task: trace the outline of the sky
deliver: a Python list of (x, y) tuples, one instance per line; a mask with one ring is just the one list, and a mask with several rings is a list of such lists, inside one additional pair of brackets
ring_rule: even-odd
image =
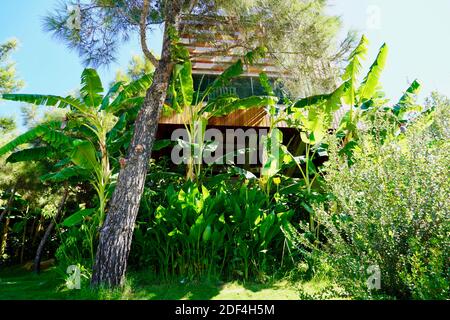
[[(450, 96), (450, 0), (329, 0), (330, 4), (327, 13), (342, 17), (343, 25), (342, 37), (351, 29), (367, 36), (371, 44), (367, 64), (374, 60), (379, 49), (383, 43), (387, 43), (390, 49), (387, 66), (382, 77), (382, 83), (388, 98), (395, 102), (414, 79), (418, 79), (423, 84), (421, 96), (422, 99), (435, 90)], [(49, 34), (43, 31), (42, 19), (60, 0), (0, 0), (0, 43), (14, 37), (20, 41), (20, 47), (13, 56), (18, 74), (26, 83), (23, 93), (35, 93), (65, 95), (79, 87), (80, 77), (83, 66), (76, 52), (72, 52)], [(105, 85), (111, 82), (117, 69), (125, 68), (131, 56), (141, 52), (138, 41), (133, 39), (121, 48), (117, 62), (106, 68), (102, 67), (99, 71)], [(0, 116), (14, 116), (21, 126), (20, 103), (0, 102)], [(149, 47), (160, 53), (161, 43), (161, 31), (156, 31), (149, 39)]]
[[(66, 48), (65, 44), (53, 38), (51, 34), (44, 32), (42, 25), (43, 17), (54, 8), (61, 0), (0, 0), (0, 44), (11, 38), (16, 38), (20, 44), (19, 49), (12, 55), (12, 60), (16, 62), (16, 67), (19, 77), (24, 80), (26, 85), (20, 93), (52, 94), (64, 96), (79, 88), (81, 74), (83, 70), (82, 60), (77, 53)], [(125, 69), (130, 59), (133, 55), (141, 53), (139, 42), (133, 39), (120, 50), (116, 63), (98, 70), (105, 87), (114, 79), (116, 71), (121, 68)], [(16, 119), (20, 129), (23, 129), (20, 108), (22, 104), (13, 102), (0, 101), (0, 116), (12, 116)], [(156, 53), (161, 51), (161, 31), (149, 37), (149, 45)]]
[(434, 91), (438, 91), (450, 97), (450, 0), (331, 0), (328, 12), (341, 16), (345, 30), (353, 29), (367, 36), (371, 44), (368, 62), (373, 62), (381, 45), (385, 42), (389, 48), (389, 54), (387, 64), (381, 81), (389, 99), (396, 101), (413, 80), (418, 79), (422, 85), (422, 99)]

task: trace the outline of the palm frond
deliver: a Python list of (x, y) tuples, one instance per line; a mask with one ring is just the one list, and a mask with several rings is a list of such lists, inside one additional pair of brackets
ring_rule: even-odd
[(231, 113), (237, 110), (242, 110), (275, 105), (278, 101), (278, 97), (270, 96), (254, 96), (250, 97), (236, 100), (227, 105), (222, 106), (214, 111), (213, 109), (211, 116), (223, 116)]
[(115, 95), (123, 88), (124, 82), (120, 81), (120, 82), (115, 83), (110, 89), (103, 99), (102, 102), (101, 106), (101, 110), (105, 110), (108, 106), (110, 103), (111, 98)]
[(55, 148), (60, 148), (64, 146), (68, 146), (72, 143), (72, 139), (64, 134), (56, 130), (56, 128), (61, 126), (61, 123), (57, 121), (53, 121), (36, 127), (32, 129), (17, 137), (2, 147), (0, 149), (0, 156), (12, 151), (19, 146), (33, 141), (39, 138), (41, 139), (51, 146)]
[(357, 78), (361, 70), (362, 66), (362, 62), (366, 57), (368, 50), (368, 39), (363, 35), (359, 44), (355, 49), (350, 56), (348, 65), (345, 70), (344, 74), (342, 78), (344, 82), (348, 82), (350, 84), (350, 88), (345, 92), (344, 97), (346, 104), (353, 105), (355, 102), (355, 94), (357, 83)]
[(47, 174), (40, 177), (41, 181), (46, 182), (63, 182), (75, 177), (76, 177), (82, 180), (88, 180), (92, 173), (88, 170), (81, 168), (77, 166), (70, 166), (72, 167), (67, 167), (57, 172)]
[(2, 99), (11, 101), (22, 102), (33, 104), (41, 106), (51, 106), (60, 108), (64, 108), (71, 107), (83, 112), (87, 111), (86, 106), (78, 100), (70, 96), (64, 97), (52, 95), (47, 95), (25, 94), (4, 94), (0, 96)]
[(80, 92), (86, 105), (93, 108), (99, 106), (103, 100), (102, 94), (104, 90), (99, 76), (96, 70), (90, 68), (86, 68), (83, 72), (81, 78), (81, 87)]
[(216, 79), (207, 90), (209, 92), (213, 91), (218, 88), (226, 86), (232, 79), (237, 77), (241, 75), (244, 71), (244, 66), (242, 60), (239, 59), (239, 60), (228, 68), (220, 75)]
[(134, 98), (139, 99), (143, 102), (143, 93), (150, 87), (153, 80), (153, 74), (148, 74), (134, 81), (124, 87), (113, 101), (104, 109), (108, 112), (116, 112), (122, 109), (121, 104), (130, 99)]
[(9, 163), (14, 163), (26, 161), (37, 161), (49, 158), (53, 156), (54, 154), (54, 148), (49, 147), (45, 146), (47, 147), (38, 147), (21, 150), (14, 153), (9, 156), (6, 161)]
[(380, 79), (381, 74), (385, 67), (387, 59), (388, 52), (388, 48), (386, 44), (381, 47), (376, 59), (372, 65), (367, 75), (363, 81), (359, 90), (359, 95), (360, 99), (365, 100), (371, 99), (374, 94), (377, 90)]

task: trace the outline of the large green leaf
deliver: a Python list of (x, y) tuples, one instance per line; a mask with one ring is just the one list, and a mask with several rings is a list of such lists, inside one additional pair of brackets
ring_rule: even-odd
[(145, 74), (140, 78), (131, 82), (130, 84), (126, 85), (121, 93), (127, 98), (129, 98), (138, 95), (145, 95), (146, 92), (150, 87), (153, 81), (153, 74)]
[(260, 72), (259, 79), (260, 83), (264, 89), (265, 93), (270, 96), (275, 96), (272, 86), (268, 77), (266, 73), (262, 72), (261, 74)]
[(95, 148), (92, 142), (84, 140), (77, 140), (72, 143), (74, 148), (71, 157), (71, 161), (76, 165), (84, 169), (95, 169), (98, 165)]
[(334, 92), (330, 94), (328, 98), (325, 107), (326, 105), (326, 109), (325, 111), (329, 114), (330, 114), (338, 110), (342, 107), (342, 100), (347, 90), (349, 90), (351, 84), (349, 82), (345, 82), (339, 86)]
[(378, 86), (381, 74), (385, 67), (387, 59), (388, 51), (388, 47), (384, 43), (380, 50), (376, 59), (370, 68), (368, 73), (360, 87), (359, 92), (359, 98), (363, 101), (371, 99), (376, 91)]
[(111, 103), (104, 109), (108, 112), (117, 112), (124, 109), (129, 109), (131, 104), (135, 106), (138, 104), (142, 105), (144, 98), (145, 93), (151, 85), (153, 80), (153, 74), (147, 74), (123, 87), (123, 89)]
[(42, 134), (41, 139), (50, 145), (55, 148), (63, 148), (61, 147), (67, 148), (69, 147), (73, 140), (72, 138), (66, 135), (62, 132), (56, 130), (52, 130), (47, 127), (46, 130), (44, 130)]
[(362, 66), (361, 62), (365, 59), (368, 51), (368, 46), (369, 42), (367, 38), (363, 35), (358, 45), (350, 55), (349, 59), (349, 63), (345, 69), (344, 73), (342, 77), (344, 81), (351, 79), (355, 79), (358, 75), (360, 71)]
[(282, 164), (284, 155), (284, 151), (282, 143), (283, 141), (283, 134), (281, 130), (275, 127), (270, 133), (270, 134), (264, 142), (264, 147), (267, 152), (267, 160), (264, 164), (261, 170), (261, 175), (270, 178), (276, 175), (281, 169)]
[(404, 116), (409, 110), (414, 111), (418, 109), (416, 102), (417, 96), (421, 89), (421, 84), (416, 80), (414, 80), (400, 99), (398, 103), (394, 106), (392, 110), (395, 115), (402, 121)]
[(346, 104), (353, 106), (355, 102), (355, 94), (357, 82), (357, 78), (361, 70), (362, 66), (362, 62), (366, 57), (368, 50), (368, 41), (366, 37), (362, 35), (361, 41), (355, 49), (351, 54), (349, 58), (349, 63), (346, 68), (342, 78), (345, 82), (349, 82), (350, 86), (349, 90), (346, 91), (344, 96)]
[(294, 103), (293, 107), (301, 109), (302, 108), (313, 107), (324, 104), (326, 108), (326, 111), (330, 113), (339, 109), (342, 105), (341, 100), (345, 93), (348, 89), (350, 85), (348, 81), (343, 83), (334, 91), (332, 93), (312, 96), (300, 99)]
[(122, 103), (112, 105), (112, 107), (107, 109), (107, 112), (114, 113), (112, 114), (120, 115), (124, 112), (126, 112), (131, 111), (135, 109), (137, 110), (136, 114), (142, 106), (143, 106), (145, 98), (141, 97), (137, 96), (139, 97), (134, 97), (125, 99), (120, 102)]
[(199, 240), (202, 232), (203, 232), (206, 222), (203, 214), (200, 214), (197, 218), (194, 224), (190, 227), (189, 238), (190, 240), (194, 242)]
[(274, 224), (276, 220), (276, 217), (274, 213), (272, 213), (266, 216), (260, 226), (260, 234), (261, 238), (263, 241), (261, 245), (263, 246), (268, 244), (270, 242), (271, 238), (269, 231)]
[(226, 86), (229, 82), (232, 79), (241, 75), (244, 71), (243, 64), (242, 60), (239, 59), (239, 60), (224, 71), (211, 85), (208, 89), (209, 90), (206, 91), (211, 92), (218, 88)]
[(53, 95), (47, 95), (25, 94), (3, 94), (1, 99), (7, 100), (28, 103), (43, 106), (52, 106), (56, 107), (61, 108), (71, 107), (83, 112), (87, 112), (87, 107), (82, 103), (78, 100), (70, 96), (64, 97), (57, 96)]
[(194, 92), (194, 87), (192, 75), (192, 64), (188, 59), (183, 65), (179, 66), (180, 68), (177, 72), (177, 84), (176, 88), (178, 91), (179, 103), (181, 103), (182, 107), (186, 107), (191, 105), (193, 100)]
[(81, 76), (81, 87), (80, 92), (86, 105), (93, 108), (99, 106), (102, 102), (103, 98), (102, 94), (104, 90), (99, 76), (96, 70), (90, 68), (86, 68), (83, 72)]
[(40, 179), (45, 182), (45, 181), (56, 182), (63, 182), (68, 180), (71, 178), (76, 177), (80, 179), (81, 180), (87, 180), (90, 175), (90, 171), (87, 170), (80, 167), (74, 166), (70, 167), (67, 167), (57, 172), (53, 173), (51, 173), (41, 176)]
[(172, 140), (168, 139), (160, 139), (162, 140), (157, 140), (154, 142), (152, 151), (158, 151), (163, 149), (167, 147), (172, 145), (174, 142)]
[(95, 209), (84, 209), (75, 213), (68, 217), (62, 222), (62, 226), (67, 227), (72, 227), (80, 223), (84, 220), (85, 217), (92, 215), (95, 211)]
[(415, 79), (407, 89), (400, 99), (397, 105), (402, 106), (404, 106), (410, 104), (414, 104), (418, 93), (420, 92), (421, 88), (421, 84), (416, 80)]
[(317, 95), (304, 98), (300, 99), (294, 103), (293, 107), (296, 108), (303, 108), (316, 105), (325, 101), (329, 99), (330, 98), (330, 94), (324, 94), (322, 95)]
[(12, 163), (14, 163), (26, 161), (36, 161), (52, 157), (54, 154), (54, 149), (50, 147), (34, 147), (36, 148), (32, 148), (18, 151), (12, 154), (7, 158), (7, 162)]
[(313, 145), (318, 143), (325, 137), (326, 133), (329, 128), (331, 120), (330, 114), (322, 108), (313, 107), (307, 109), (306, 112), (302, 109), (298, 109), (298, 111), (294, 113), (294, 118), (301, 122), (301, 126), (302, 130), (301, 134), (301, 138), (304, 143), (312, 144)]
[(53, 147), (58, 148), (64, 145), (67, 146), (71, 143), (71, 139), (60, 132), (54, 129), (61, 126), (60, 122), (54, 121), (56, 122), (50, 122), (36, 127), (15, 138), (7, 144), (0, 148), (0, 156), (12, 151), (17, 147), (23, 144), (31, 142), (39, 138), (46, 142)]
[(0, 149), (0, 156), (1, 156), (13, 150), (20, 145), (27, 143), (36, 139), (42, 134), (42, 127), (38, 126), (17, 137), (2, 147)]
[(225, 107), (238, 100), (240, 98), (233, 94), (225, 94), (217, 97), (213, 99), (209, 99), (207, 104), (201, 109), (199, 110), (199, 114), (209, 113), (213, 113), (214, 111)]
[(116, 83), (110, 88), (110, 89), (103, 99), (101, 105), (101, 110), (105, 110), (109, 105), (111, 101), (110, 101), (114, 96), (118, 94), (119, 91), (123, 88), (124, 84), (125, 83), (121, 81)]
[(228, 104), (220, 106), (221, 107), (217, 109), (212, 111), (211, 116), (224, 116), (229, 114), (237, 110), (242, 110), (254, 108), (272, 106), (276, 105), (279, 99), (273, 96), (253, 96), (251, 97), (236, 100)]
[(187, 60), (182, 64), (177, 64), (174, 69), (172, 79), (169, 90), (172, 99), (172, 103), (171, 108), (178, 113), (182, 112), (185, 108), (191, 106), (193, 101), (194, 95), (194, 87), (192, 75), (192, 66), (191, 61)]

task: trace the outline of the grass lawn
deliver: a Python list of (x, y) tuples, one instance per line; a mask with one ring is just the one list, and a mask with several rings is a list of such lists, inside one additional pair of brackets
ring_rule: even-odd
[(277, 282), (269, 285), (259, 284), (244, 284), (235, 282), (227, 283), (195, 282), (183, 284), (177, 280), (170, 283), (150, 279), (143, 273), (134, 273), (130, 275), (124, 290), (100, 290), (96, 291), (89, 289), (87, 284), (80, 290), (68, 290), (64, 285), (63, 274), (56, 268), (44, 271), (40, 275), (36, 275), (31, 272), (15, 268), (0, 271), (0, 300), (18, 299), (23, 300), (41, 299), (45, 300), (52, 299), (121, 299), (176, 300), (245, 300), (249, 299), (256, 300), (295, 300), (300, 298), (300, 291), (311, 294), (326, 286), (326, 282), (315, 281), (304, 283), (294, 283), (286, 281)]

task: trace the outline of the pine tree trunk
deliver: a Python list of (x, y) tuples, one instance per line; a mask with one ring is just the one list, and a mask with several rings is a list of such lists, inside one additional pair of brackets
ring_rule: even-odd
[(11, 191), (11, 195), (7, 203), (5, 208), (1, 214), (0, 215), (0, 224), (5, 216), (7, 215), (10, 210), (10, 208), (14, 199), (15, 194), (16, 190), (16, 187), (14, 186)]
[(8, 235), (10, 222), (10, 218), (8, 217), (7, 217), (4, 225), (0, 243), (0, 257), (4, 256), (6, 250)]
[(161, 110), (165, 101), (170, 78), (173, 68), (170, 50), (171, 40), (169, 35), (171, 27), (178, 31), (179, 25), (179, 18), (181, 9), (169, 8), (166, 12), (167, 19), (165, 25), (162, 56), (155, 71), (153, 82), (147, 93), (144, 104), (135, 123), (135, 131), (129, 151), (119, 175), (115, 191), (111, 200), (107, 217), (101, 230), (91, 284), (94, 286), (105, 285), (109, 287), (114, 287), (123, 285), (133, 233), (147, 174), (148, 165), (158, 125)]
[(24, 221), (24, 225), (23, 229), (21, 246), (20, 255), (20, 263), (22, 266), (23, 262), (24, 254), (26, 238), (27, 229), (28, 215), (30, 207), (28, 206), (27, 205), (26, 217), (25, 215)]
[(42, 239), (41, 240), (37, 250), (34, 262), (34, 272), (36, 273), (40, 273), (41, 261), (41, 260), (45, 245), (49, 238), (55, 226), (57, 218), (62, 214), (68, 195), (69, 191), (68, 187), (66, 187), (62, 198), (59, 204), (58, 209), (58, 210), (55, 217), (50, 223), (46, 230)]
[(7, 217), (5, 223), (3, 227), (3, 231), (0, 238), (0, 258), (4, 255), (6, 248), (8, 233), (9, 229), (10, 219), (8, 216), (11, 210), (11, 206), (12, 206), (16, 190), (16, 187), (13, 187), (12, 191), (11, 189), (11, 195), (7, 203), (5, 208), (0, 216), (0, 225), (5, 216)]

